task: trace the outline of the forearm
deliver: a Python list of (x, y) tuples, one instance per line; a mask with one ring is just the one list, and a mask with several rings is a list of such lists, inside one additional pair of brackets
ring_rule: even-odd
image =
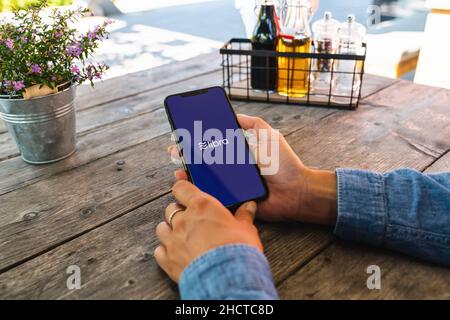
[(278, 298), (272, 277), (269, 265), (264, 255), (256, 249), (252, 247), (244, 245), (228, 245), (217, 248), (206, 253), (192, 262), (182, 273), (179, 285), (181, 298), (186, 299), (216, 300), (217, 299), (237, 300), (276, 299)]
[(381, 174), (361, 170), (339, 169), (335, 172), (308, 169), (303, 177), (308, 180), (306, 190), (307, 195), (299, 206), (298, 220), (305, 222), (329, 225), (335, 225), (335, 234), (343, 239), (369, 243), (375, 245), (382, 246), (441, 264), (450, 265), (450, 174), (426, 175), (414, 170), (403, 169)]
[(302, 221), (312, 223), (330, 225), (335, 225), (337, 218), (337, 210), (338, 206), (337, 191), (337, 178), (335, 172), (322, 170), (312, 170), (308, 169), (305, 175), (308, 182), (306, 185), (307, 187), (306, 193), (307, 195), (304, 199), (304, 203), (298, 204), (302, 209), (298, 210)]

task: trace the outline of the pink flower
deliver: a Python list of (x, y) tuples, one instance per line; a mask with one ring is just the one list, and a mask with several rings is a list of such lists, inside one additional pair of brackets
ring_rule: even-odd
[(88, 80), (92, 80), (94, 79), (93, 68), (90, 67), (92, 66), (88, 66), (87, 70), (86, 68), (87, 72), (87, 78)]
[(40, 66), (36, 64), (32, 64), (34, 65), (31, 65), (31, 72), (39, 75), (40, 74), (42, 73), (42, 70)]
[(25, 88), (25, 86), (24, 81), (13, 81), (12, 84), (13, 88), (15, 91), (19, 91)]
[(82, 50), (79, 42), (75, 42), (73, 45), (67, 48), (67, 54), (70, 56), (79, 58), (82, 53)]
[(58, 31), (55, 32), (54, 35), (55, 38), (61, 38), (63, 36), (63, 32), (58, 30)]
[(72, 65), (70, 69), (70, 71), (74, 74), (79, 74), (80, 72), (80, 70), (78, 66), (74, 65)]
[(2, 83), (0, 80), (0, 88), (1, 88), (3, 92), (7, 92), (7, 91), (11, 86), (11, 81), (7, 80), (4, 80)]
[(11, 50), (13, 50), (14, 46), (14, 41), (12, 39), (8, 38), (5, 42), (5, 45)]
[(97, 36), (96, 32), (94, 31), (89, 31), (87, 35), (88, 39), (91, 40), (95, 39)]

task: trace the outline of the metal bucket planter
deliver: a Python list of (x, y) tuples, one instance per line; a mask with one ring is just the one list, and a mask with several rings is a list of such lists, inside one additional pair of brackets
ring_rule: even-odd
[(26, 162), (32, 164), (46, 164), (56, 162), (66, 158), (73, 154), (76, 148), (76, 124), (74, 104), (76, 86), (72, 85), (60, 92), (42, 97), (33, 98), (28, 100), (11, 98), (0, 96), (0, 118), (4, 120), (20, 151), (22, 159)]

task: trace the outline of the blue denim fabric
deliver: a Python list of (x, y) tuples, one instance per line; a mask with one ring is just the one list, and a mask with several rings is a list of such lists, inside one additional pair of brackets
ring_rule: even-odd
[[(385, 247), (443, 265), (450, 266), (450, 173), (434, 174), (423, 174), (414, 170), (403, 169), (381, 174), (360, 170), (338, 169), (338, 218), (334, 233), (341, 238)], [(182, 299), (278, 299), (267, 258), (256, 249), (245, 245), (228, 245), (210, 251), (193, 261), (182, 273), (179, 286)]]
[(442, 265), (450, 266), (450, 173), (430, 174), (423, 174), (417, 171), (409, 169), (403, 169), (380, 174), (361, 170), (337, 169), (338, 183), (338, 218), (334, 233), (341, 238), (347, 240), (359, 241), (381, 246), (404, 253)]
[(274, 299), (278, 298), (277, 293), (272, 278), (270, 267), (265, 256), (255, 248), (247, 245), (236, 244), (223, 246), (210, 251), (195, 259), (182, 273), (179, 284), (181, 299), (198, 300), (226, 299), (239, 300), (258, 299), (263, 300)]

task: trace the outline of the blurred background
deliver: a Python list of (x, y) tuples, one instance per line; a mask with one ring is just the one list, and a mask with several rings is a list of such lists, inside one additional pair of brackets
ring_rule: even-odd
[[(256, 20), (254, 0), (86, 0), (50, 0), (51, 5), (64, 6), (89, 6), (95, 15), (81, 20), (78, 28), (87, 29), (106, 17), (112, 18), (115, 22), (110, 39), (103, 43), (96, 58), (112, 66), (107, 77), (113, 77), (191, 58), (206, 53), (216, 51), (226, 41), (233, 37), (247, 37)], [(450, 29), (450, 0), (320, 0), (318, 9), (313, 17), (313, 21), (322, 18), (324, 11), (331, 11), (335, 19), (343, 21), (349, 12), (355, 14), (358, 21), (368, 27), (368, 34), (366, 38), (368, 49), (366, 72), (382, 76), (404, 79), (437, 86), (450, 88), (450, 82), (446, 75), (450, 70), (450, 62), (446, 57), (450, 49), (448, 38), (442, 33)], [(33, 0), (0, 0), (0, 11), (7, 16), (12, 7), (21, 7), (33, 2)]]

